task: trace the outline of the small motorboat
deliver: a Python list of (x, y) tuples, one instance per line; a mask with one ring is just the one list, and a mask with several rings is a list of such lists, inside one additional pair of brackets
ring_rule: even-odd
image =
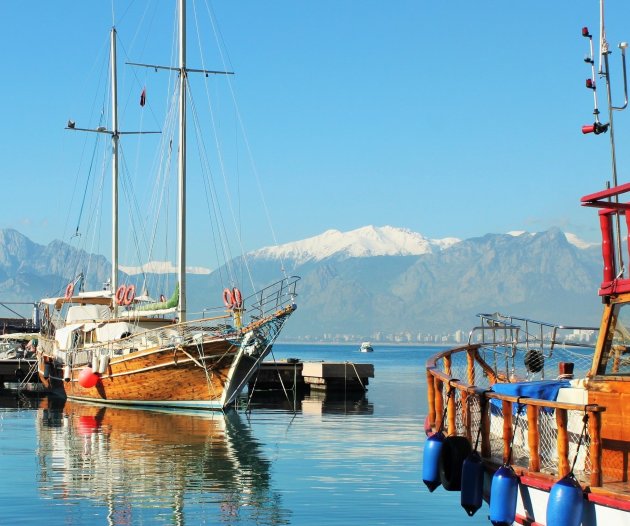
[(373, 352), (373, 347), (372, 347), (370, 342), (362, 342), (360, 349), (360, 352)]

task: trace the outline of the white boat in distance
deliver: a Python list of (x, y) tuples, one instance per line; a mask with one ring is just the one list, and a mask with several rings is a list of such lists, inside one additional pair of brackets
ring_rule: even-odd
[(372, 343), (365, 341), (367, 342), (362, 342), (360, 349), (360, 352), (373, 352), (374, 349), (373, 348), (371, 344)]
[[(270, 350), (285, 322), (296, 308), (295, 302), (297, 277), (285, 277), (257, 292), (250, 276), (251, 292), (246, 298), (232, 274), (216, 292), (216, 305), (222, 304), (217, 315), (189, 320), (187, 311), (186, 262), (186, 182), (187, 178), (186, 123), (186, 104), (191, 98), (189, 76), (198, 73), (207, 76), (228, 75), (232, 72), (188, 68), (186, 60), (186, 1), (178, 0), (179, 63), (176, 67), (128, 63), (132, 65), (173, 72), (178, 77), (169, 100), (177, 111), (167, 112), (165, 127), (175, 137), (162, 140), (163, 158), (170, 158), (171, 152), (177, 152), (177, 279), (169, 298), (152, 299), (147, 292), (146, 282), (132, 283), (129, 276), (119, 275), (118, 248), (118, 193), (119, 139), (124, 133), (118, 128), (116, 29), (111, 30), (110, 60), (111, 124), (93, 129), (80, 129), (70, 120), (67, 129), (109, 135), (111, 139), (112, 191), (112, 273), (103, 290), (84, 291), (86, 277), (82, 271), (61, 288), (59, 295), (41, 300), (40, 306), (42, 323), (37, 346), (38, 373), (44, 385), (55, 393), (71, 399), (95, 401), (116, 404), (182, 407), (220, 410), (232, 404)], [(147, 97), (143, 88), (139, 105), (144, 107)], [(179, 114), (179, 124), (175, 126), (168, 117)], [(199, 107), (195, 105), (191, 113), (195, 118)], [(207, 230), (211, 232), (215, 225), (208, 224)]]

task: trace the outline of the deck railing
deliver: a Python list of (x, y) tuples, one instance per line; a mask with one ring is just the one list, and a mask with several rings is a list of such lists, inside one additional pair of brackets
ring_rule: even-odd
[(484, 361), (480, 352), (482, 344), (473, 344), (436, 354), (427, 362), (428, 421), (433, 430), (443, 429), (446, 435), (466, 436), (474, 446), (479, 436), (481, 456), (498, 465), (509, 462), (522, 472), (553, 478), (565, 476), (575, 464), (574, 473), (582, 483), (594, 487), (602, 486), (601, 453), (601, 414), (605, 409), (600, 406), (578, 404), (511, 396), (491, 392), (490, 387), (498, 380), (495, 371)]
[(293, 303), (297, 295), (296, 290), (297, 283), (301, 278), (297, 276), (293, 276), (285, 278), (258, 291), (245, 298), (243, 303), (250, 311), (250, 316), (261, 317), (266, 316)]
[(557, 325), (525, 318), (494, 313), (495, 314), (478, 314), (482, 323), (469, 332), (468, 345), (479, 344), (480, 353), (483, 358), (494, 370), (497, 375), (505, 378), (536, 379), (554, 378), (558, 376), (558, 365), (562, 362), (569, 362), (573, 364), (575, 376), (584, 376), (591, 366), (595, 340), (599, 329), (594, 327)]

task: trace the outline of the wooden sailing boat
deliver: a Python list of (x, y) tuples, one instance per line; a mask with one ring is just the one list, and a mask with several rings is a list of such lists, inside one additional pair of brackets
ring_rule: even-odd
[[(229, 72), (188, 69), (186, 63), (186, 0), (179, 0), (179, 64), (176, 68), (150, 65), (154, 69), (167, 69), (179, 73), (178, 216), (177, 283), (173, 296), (167, 301), (140, 301), (134, 285), (118, 285), (118, 141), (122, 132), (118, 129), (116, 55), (116, 30), (112, 28), (111, 39), (112, 129), (82, 130), (109, 134), (112, 139), (112, 275), (105, 291), (82, 292), (83, 274), (68, 284), (63, 295), (42, 300), (42, 328), (38, 343), (38, 368), (41, 381), (56, 393), (74, 399), (113, 403), (221, 409), (233, 403), (270, 349), (282, 327), (296, 307), (295, 301), (297, 277), (285, 278), (245, 298), (237, 287), (227, 287), (223, 292), (226, 314), (187, 321), (186, 290), (186, 106), (187, 78), (189, 73), (220, 74)], [(79, 130), (73, 122), (68, 122), (69, 129)]]
[[(630, 202), (621, 202), (622, 196), (630, 191), (630, 184), (618, 184), (615, 169), (612, 109), (621, 110), (611, 105), (608, 66), (608, 45), (605, 41), (602, 1), (602, 75), (608, 87), (609, 123), (601, 124), (595, 96), (595, 122), (583, 128), (584, 134), (610, 132), (613, 155), (613, 181), (609, 189), (582, 197), (582, 205), (599, 208), (604, 270), (599, 294), (604, 304), (600, 328), (563, 326), (498, 314), (480, 314), (481, 323), (471, 331), (467, 345), (435, 354), (426, 363), (428, 406), (423, 478), (431, 492), (441, 485), (448, 490), (461, 490), (462, 505), (471, 516), (482, 506), (482, 495), (490, 504), (490, 519), (495, 524), (549, 525), (630, 525), (630, 428), (628, 424), (628, 401), (630, 397), (630, 279), (622, 250), (622, 222), (630, 230)], [(594, 87), (595, 76), (592, 37), (586, 27), (581, 32), (591, 42), (591, 56), (585, 61), (592, 66), (592, 76), (586, 87)], [(624, 81), (626, 44), (622, 42)]]

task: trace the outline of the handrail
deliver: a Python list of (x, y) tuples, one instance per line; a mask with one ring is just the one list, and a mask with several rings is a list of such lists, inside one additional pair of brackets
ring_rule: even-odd
[[(569, 453), (568, 411), (573, 411), (588, 414), (590, 473), (588, 482), (591, 488), (602, 486), (602, 468), (601, 415), (607, 409), (597, 404), (580, 404), (568, 402), (561, 402), (502, 394), (474, 385), (475, 377), (474, 368), (476, 364), (484, 367), (484, 363), (479, 354), (480, 344), (472, 344), (440, 352), (428, 358), (426, 365), (429, 425), (434, 429), (442, 428), (447, 423), (448, 434), (453, 435), (458, 433), (456, 423), (458, 414), (454, 396), (449, 396), (445, 414), (445, 422), (442, 422), (445, 400), (444, 391), (460, 393), (466, 436), (470, 438), (472, 417), (468, 401), (470, 397), (476, 397), (480, 400), (496, 400), (501, 402), (503, 421), (501, 436), (503, 444), (503, 462), (507, 462), (512, 440), (512, 418), (513, 404), (519, 404), (526, 409), (527, 439), (530, 453), (528, 466), (517, 466), (525, 473), (544, 474), (541, 470), (541, 444), (538, 421), (542, 409), (549, 409), (555, 412), (558, 432), (556, 438), (557, 464), (557, 473), (561, 478), (570, 472)], [(490, 418), (490, 404), (480, 404), (481, 448), (481, 455), (489, 461), (491, 455)], [(466, 381), (452, 376), (452, 356), (463, 352), (467, 352), (467, 362)], [(439, 361), (443, 361), (444, 371), (438, 368)]]

